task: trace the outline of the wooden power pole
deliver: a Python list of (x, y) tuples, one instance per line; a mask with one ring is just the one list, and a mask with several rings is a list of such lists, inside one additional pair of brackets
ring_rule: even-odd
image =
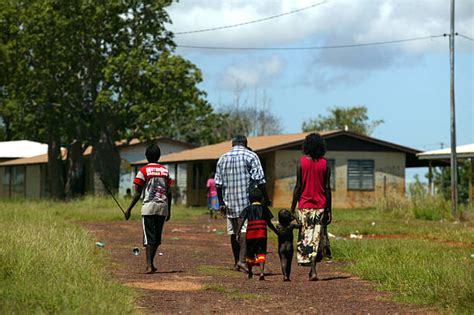
[(455, 55), (454, 56), (455, 33), (455, 0), (451, 0), (451, 7), (450, 30), (449, 42), (450, 52), (450, 122), (451, 144), (451, 155), (450, 159), (451, 173), (451, 207), (452, 215), (455, 216), (457, 212), (457, 202), (458, 196), (457, 192), (458, 188), (457, 181), (458, 183), (457, 172), (457, 163), (456, 140), (455, 106), (455, 88), (454, 79), (455, 81), (454, 73), (455, 69), (454, 65), (454, 61)]

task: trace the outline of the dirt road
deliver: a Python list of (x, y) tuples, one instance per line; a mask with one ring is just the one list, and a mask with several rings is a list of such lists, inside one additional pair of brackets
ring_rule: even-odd
[[(248, 281), (245, 274), (230, 270), (233, 263), (228, 237), (224, 232), (224, 220), (210, 220), (204, 216), (186, 223), (169, 221), (165, 226), (162, 245), (155, 261), (159, 272), (151, 275), (144, 274), (145, 264), (144, 250), (141, 246), (142, 239), (141, 222), (102, 222), (81, 224), (99, 240), (107, 245), (102, 249), (110, 251), (113, 262), (113, 274), (123, 283), (137, 289), (137, 307), (144, 313), (230, 313), (269, 312), (277, 314), (282, 313), (393, 313), (426, 312), (423, 308), (384, 301), (388, 294), (374, 291), (370, 284), (341, 271), (341, 263), (331, 262), (320, 263), (318, 275), (321, 281), (313, 282), (307, 281), (308, 268), (297, 266), (294, 261), (291, 282), (283, 282), (275, 244), (269, 244), (269, 250), (266, 281), (259, 281), (257, 277)], [(132, 256), (132, 249), (137, 245), (142, 251), (139, 256)]]

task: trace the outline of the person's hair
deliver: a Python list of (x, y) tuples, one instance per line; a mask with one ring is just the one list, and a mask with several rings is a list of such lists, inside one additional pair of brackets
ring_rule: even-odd
[(247, 140), (246, 136), (242, 135), (237, 135), (232, 138), (232, 146), (241, 145), (245, 147), (247, 147)]
[(324, 156), (326, 152), (326, 145), (325, 141), (320, 134), (316, 133), (312, 133), (308, 135), (307, 135), (304, 141), (302, 146), (304, 154), (308, 155), (309, 156), (314, 159), (318, 159)]
[(260, 189), (256, 187), (255, 188), (251, 188), (249, 194), (249, 199), (251, 203), (256, 202), (262, 202), (263, 200), (263, 195)]
[(210, 178), (214, 178), (215, 176), (215, 172), (210, 172), (209, 177)]
[(145, 155), (149, 163), (157, 163), (161, 156), (161, 151), (158, 145), (154, 144), (152, 144), (147, 147)]
[(286, 226), (290, 224), (293, 219), (293, 217), (290, 211), (286, 209), (281, 209), (278, 214), (278, 219), (280, 224), (284, 226)]

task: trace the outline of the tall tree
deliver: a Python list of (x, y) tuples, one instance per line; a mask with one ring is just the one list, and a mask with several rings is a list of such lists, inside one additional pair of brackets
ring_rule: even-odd
[(248, 136), (261, 136), (282, 133), (282, 127), (280, 119), (271, 111), (271, 99), (264, 90), (261, 94), (257, 89), (254, 92), (254, 100), (252, 105), (249, 105), (247, 96), (242, 100), (244, 91), (241, 86), (237, 86), (234, 92), (234, 99), (233, 103), (220, 108), (219, 111), (222, 115), (223, 122), (216, 131), (222, 139), (228, 139), (237, 134), (242, 134)]
[(355, 106), (353, 107), (334, 107), (329, 109), (329, 114), (326, 116), (318, 115), (318, 117), (314, 119), (310, 119), (304, 122), (302, 128), (304, 132), (313, 131), (318, 131), (342, 129), (348, 128), (350, 131), (364, 135), (371, 135), (374, 129), (385, 121), (381, 120), (376, 120), (370, 121), (368, 115), (368, 109), (364, 106)]
[[(167, 135), (194, 142), (206, 142), (199, 139), (207, 138), (213, 141), (212, 134), (213, 123), (221, 116), (213, 113), (212, 108), (205, 99), (205, 94), (195, 86), (202, 80), (200, 71), (191, 63), (174, 54), (174, 44), (171, 33), (165, 29), (165, 23), (171, 23), (165, 8), (171, 4), (172, 0), (76, 1), (41, 0), (7, 2), (0, 9), (0, 22), (3, 27), (0, 33), (3, 41), (0, 52), (2, 70), (8, 70), (8, 78), (0, 82), (2, 95), (0, 113), (4, 122), (8, 121), (15, 135), (46, 142), (49, 146), (49, 174), (54, 183), (51, 190), (53, 196), (60, 198), (64, 195), (64, 186), (71, 197), (83, 190), (83, 153), (89, 144), (93, 146), (92, 159), (94, 191), (103, 194), (105, 185), (114, 190), (118, 187), (120, 158), (114, 142), (120, 139), (133, 137), (150, 138), (159, 135)], [(63, 181), (61, 146), (68, 147), (67, 180)], [(8, 104), (14, 104), (15, 109), (12, 115), (6, 109)]]

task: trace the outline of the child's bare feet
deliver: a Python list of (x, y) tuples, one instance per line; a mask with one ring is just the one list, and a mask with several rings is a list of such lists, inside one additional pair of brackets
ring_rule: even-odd
[(262, 274), (259, 276), (259, 280), (261, 281), (264, 281), (265, 279), (264, 274)]

